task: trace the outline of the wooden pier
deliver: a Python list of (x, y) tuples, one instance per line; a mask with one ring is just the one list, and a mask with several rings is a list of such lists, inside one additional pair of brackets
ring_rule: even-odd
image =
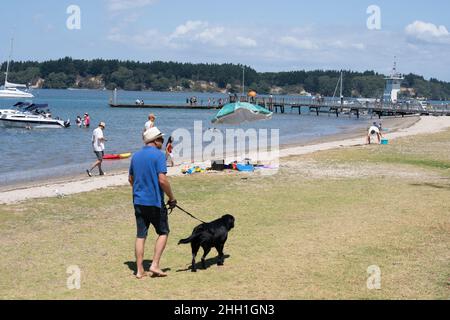
[(223, 104), (237, 102), (235, 101), (247, 102), (259, 105), (275, 113), (279, 112), (283, 114), (288, 110), (292, 113), (295, 109), (300, 116), (303, 112), (319, 116), (321, 114), (335, 115), (337, 118), (341, 115), (355, 116), (358, 118), (362, 115), (367, 115), (379, 117), (388, 116), (424, 115), (437, 116), (450, 116), (450, 104), (430, 105), (424, 106), (417, 102), (387, 103), (380, 101), (373, 101), (359, 102), (358, 100), (332, 99), (327, 99), (316, 97), (277, 98), (271, 97), (255, 98), (235, 95), (223, 100), (219, 99), (221, 103), (207, 104), (190, 103), (170, 104), (140, 104), (136, 103), (130, 104), (117, 102), (117, 94), (115, 91), (113, 97), (109, 103), (110, 107), (115, 108), (134, 108), (157, 109), (173, 109), (196, 110), (218, 110), (222, 108)]
[(222, 106), (216, 105), (210, 106), (212, 105), (201, 105), (179, 104), (124, 104), (120, 103), (120, 104), (109, 103), (109, 106), (113, 108), (117, 108), (150, 109), (179, 109), (202, 110), (218, 110), (222, 108)]
[(222, 99), (210, 101), (206, 104), (203, 103), (203, 100), (198, 101), (197, 97), (193, 97), (189, 98), (183, 103), (170, 103), (166, 104), (162, 103), (157, 103), (147, 104), (142, 100), (138, 99), (133, 103), (129, 103), (119, 102), (118, 97), (118, 90), (116, 89), (112, 91), (112, 95), (109, 101), (109, 106), (112, 108), (118, 108), (141, 109), (175, 109), (198, 110), (217, 110), (221, 109), (226, 101), (222, 100)]
[(322, 99), (318, 98), (314, 99), (313, 98), (283, 98), (279, 99), (271, 98), (263, 98), (250, 100), (249, 102), (259, 105), (275, 113), (285, 113), (289, 108), (291, 113), (296, 109), (300, 115), (304, 111), (315, 114), (318, 116), (322, 113), (330, 115), (332, 114), (338, 117), (343, 114), (351, 116), (354, 115), (358, 118), (363, 114), (380, 117), (387, 116), (402, 116), (413, 115), (450, 116), (450, 105), (448, 104), (422, 106), (420, 103), (401, 103), (369, 102), (362, 103), (356, 100), (347, 101), (339, 99)]

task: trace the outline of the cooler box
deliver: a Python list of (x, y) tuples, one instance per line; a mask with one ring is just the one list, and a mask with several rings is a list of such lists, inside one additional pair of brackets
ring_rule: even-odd
[(223, 171), (225, 168), (224, 160), (214, 160), (216, 161), (212, 161), (211, 168), (212, 170), (217, 171)]

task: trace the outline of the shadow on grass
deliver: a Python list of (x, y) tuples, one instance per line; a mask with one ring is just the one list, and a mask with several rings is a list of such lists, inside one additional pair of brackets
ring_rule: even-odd
[[(136, 261), (128, 261), (123, 263), (125, 264), (123, 265), (127, 265), (130, 270), (133, 271), (133, 274), (136, 275), (137, 271)], [(144, 270), (148, 272), (150, 269), (152, 262), (151, 260), (144, 260), (143, 264), (144, 266)], [(165, 268), (161, 270), (164, 272), (172, 271), (171, 270), (171, 268)]]
[[(199, 262), (196, 263), (197, 272), (198, 270), (205, 270), (214, 265), (218, 263), (218, 257), (212, 257), (214, 258), (209, 258), (205, 260), (205, 264), (206, 268), (204, 269), (203, 268), (201, 261), (200, 259)], [(176, 272), (182, 272), (191, 271), (192, 267), (191, 263), (188, 268), (176, 270)], [(231, 256), (227, 254), (223, 256), (225, 261), (227, 259)]]
[(413, 183), (415, 184), (411, 184), (411, 186), (422, 187), (430, 187), (436, 189), (443, 189), (450, 190), (450, 185), (443, 185), (431, 183)]

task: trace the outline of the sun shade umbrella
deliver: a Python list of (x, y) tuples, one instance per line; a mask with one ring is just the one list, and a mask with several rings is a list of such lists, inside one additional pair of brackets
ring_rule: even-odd
[(228, 103), (223, 107), (212, 121), (212, 123), (217, 124), (228, 124), (235, 125), (243, 123), (248, 122), (263, 120), (267, 120), (272, 118), (273, 113), (263, 107), (244, 102)]

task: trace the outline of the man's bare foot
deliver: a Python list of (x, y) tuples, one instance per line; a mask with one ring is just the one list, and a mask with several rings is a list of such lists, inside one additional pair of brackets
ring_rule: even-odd
[(146, 277), (148, 277), (148, 273), (146, 272), (145, 272), (141, 274), (136, 274), (136, 279), (139, 279), (140, 280)]
[(153, 277), (166, 277), (169, 275), (158, 268), (150, 268), (150, 271), (153, 275)]

